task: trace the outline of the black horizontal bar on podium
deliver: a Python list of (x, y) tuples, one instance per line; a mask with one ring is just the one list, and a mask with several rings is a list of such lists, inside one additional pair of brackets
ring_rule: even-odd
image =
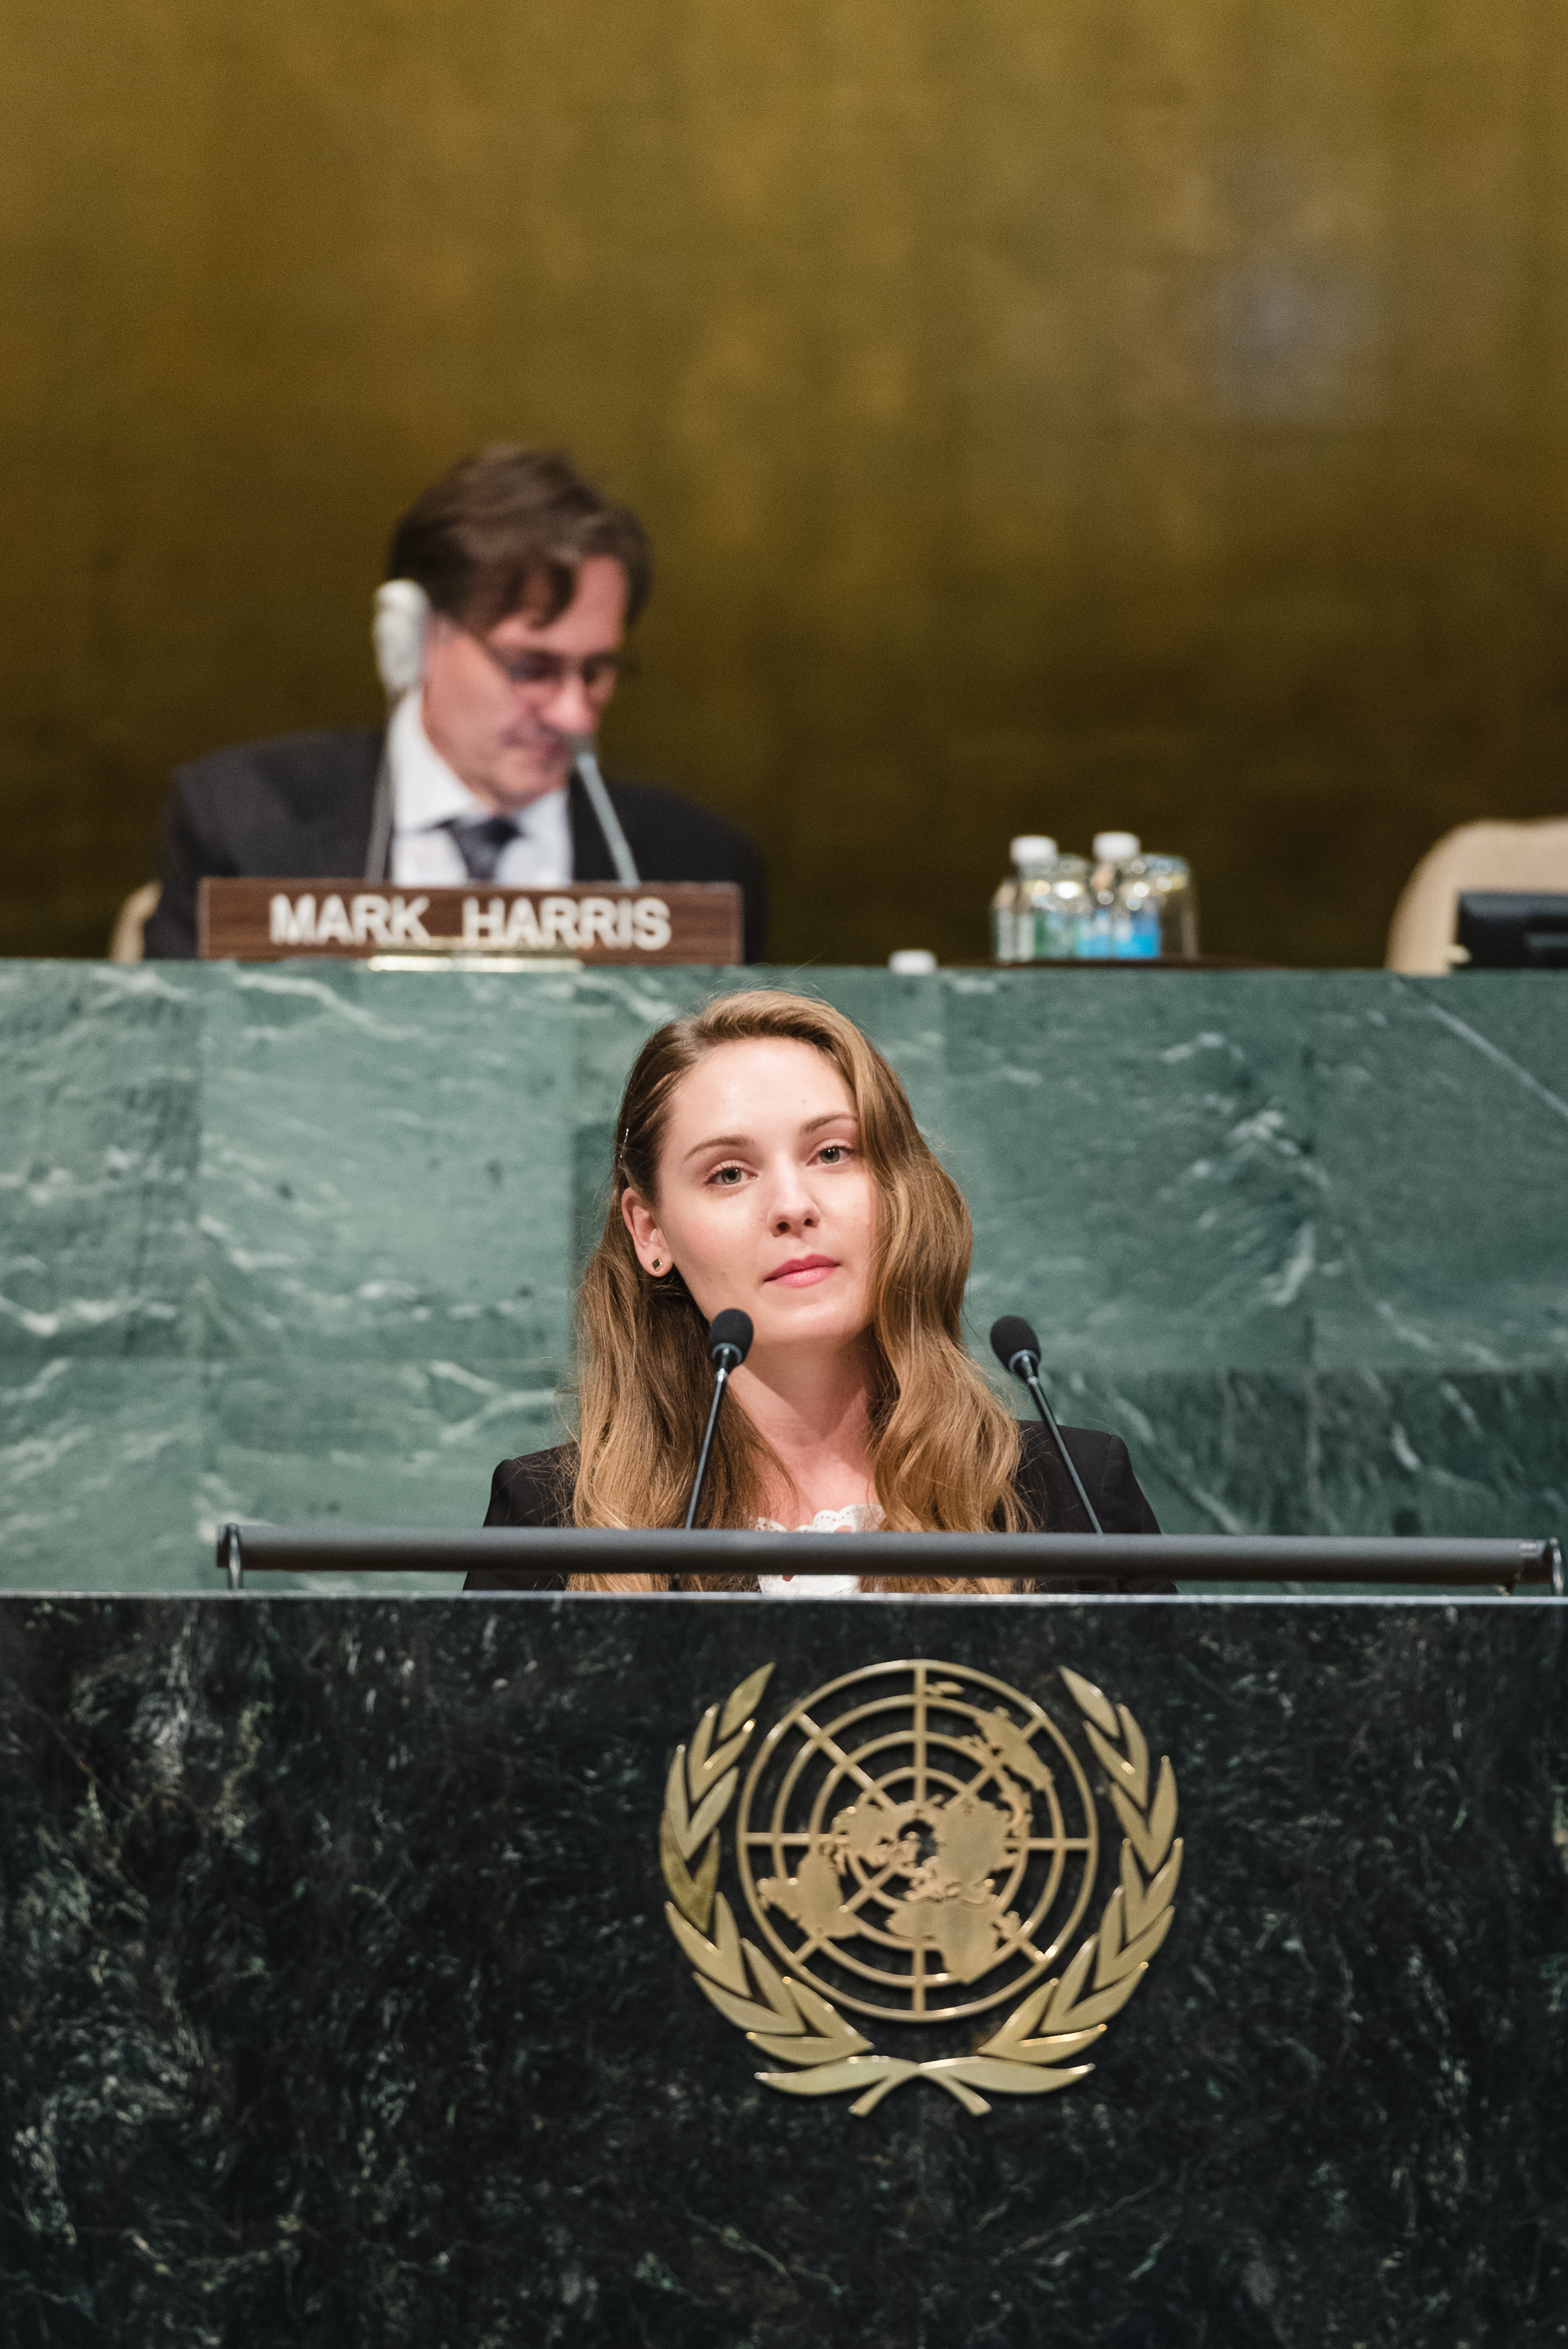
[(217, 1566), (234, 1580), (242, 1571), (304, 1573), (521, 1570), (542, 1574), (628, 1573), (645, 1575), (841, 1575), (849, 1571), (944, 1579), (984, 1577), (1026, 1581), (1095, 1577), (1119, 1582), (1135, 1579), (1491, 1587), (1544, 1582), (1562, 1592), (1562, 1552), (1556, 1540), (1343, 1537), (922, 1533), (838, 1534), (542, 1528), (424, 1529), (343, 1525), (293, 1526), (226, 1525), (218, 1540)]

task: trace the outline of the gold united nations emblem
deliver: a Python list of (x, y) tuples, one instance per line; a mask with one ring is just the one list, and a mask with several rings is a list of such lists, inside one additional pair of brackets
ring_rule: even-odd
[[(1079, 2058), (1135, 1992), (1170, 1928), (1181, 1861), (1175, 1777), (1168, 1757), (1152, 1769), (1145, 1739), (1131, 1713), (1073, 1671), (1059, 1673), (1073, 1707), (1070, 1733), (1033, 1697), (972, 1668), (917, 1658), (865, 1668), (828, 1682), (793, 1706), (757, 1742), (759, 1708), (775, 1667), (767, 1663), (707, 1712), (671, 1763), (659, 1832), (669, 1923), (707, 1998), (776, 2068), (756, 2075), (769, 2087), (803, 2096), (853, 2093), (852, 2113), (863, 2116), (903, 2081), (925, 2078), (983, 2115), (990, 2095), (1040, 2095), (1068, 2086), (1094, 2067)], [(892, 2029), (950, 2030), (957, 2052), (920, 2059), (879, 2051), (853, 2016)], [(1118, 1882), (1086, 1928), (1100, 1868), (1100, 1817), (1088, 1770), (1099, 1775), (1121, 1835)], [(744, 1939), (720, 1884), (725, 1824), (731, 1823), (734, 1872), (758, 1938)]]

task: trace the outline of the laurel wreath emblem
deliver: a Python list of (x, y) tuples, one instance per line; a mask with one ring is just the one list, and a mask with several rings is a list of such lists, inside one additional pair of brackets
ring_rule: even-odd
[(766, 1664), (704, 1713), (688, 1744), (677, 1747), (669, 1771), (659, 1832), (660, 1860), (671, 1898), (665, 1913), (705, 1995), (767, 2057), (795, 2069), (758, 2073), (764, 2085), (796, 2095), (826, 2096), (857, 2091), (851, 2112), (864, 2117), (895, 2087), (918, 2077), (943, 2087), (975, 2116), (991, 2111), (985, 2095), (1045, 2095), (1072, 2085), (1095, 2067), (1068, 2061), (1088, 2048), (1137, 1990), (1170, 1930), (1182, 1857), (1176, 1781), (1169, 1756), (1151, 1775), (1147, 1742), (1130, 1712), (1065, 1666), (1060, 1675), (1083, 1718), (1086, 1736), (1109, 1781), (1109, 1797), (1123, 1832), (1119, 1877), (1096, 1928), (1063, 1971), (1026, 1995), (995, 2033), (971, 2054), (919, 2063), (881, 2054), (821, 1993), (781, 1972), (750, 1940), (742, 1940), (732, 1910), (718, 1887), (721, 1823), (737, 1792), (741, 1761), (756, 1730), (755, 1712), (775, 1667)]

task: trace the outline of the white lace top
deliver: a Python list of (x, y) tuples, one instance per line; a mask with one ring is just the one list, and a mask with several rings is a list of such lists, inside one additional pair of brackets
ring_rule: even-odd
[[(858, 1575), (765, 1576), (758, 1577), (759, 1594), (770, 1597), (827, 1598), (859, 1595), (861, 1587)], [(836, 1510), (818, 1510), (810, 1523), (795, 1527), (795, 1531), (820, 1533), (862, 1533), (875, 1529), (881, 1521), (881, 1513), (872, 1506), (856, 1504)], [(773, 1520), (758, 1519), (756, 1530), (785, 1532), (787, 1528)]]

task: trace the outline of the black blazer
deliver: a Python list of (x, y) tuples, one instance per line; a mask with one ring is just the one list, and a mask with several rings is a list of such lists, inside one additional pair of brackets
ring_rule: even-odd
[[(1068, 1428), (1062, 1431), (1084, 1485), (1106, 1532), (1159, 1534), (1160, 1527), (1133, 1473), (1126, 1445), (1120, 1438), (1096, 1431)], [(487, 1526), (561, 1526), (569, 1521), (573, 1447), (565, 1446), (501, 1462), (494, 1473)], [(1014, 1487), (1028, 1518), (1042, 1530), (1089, 1533), (1089, 1524), (1046, 1428), (1037, 1423), (1024, 1423), (1021, 1461)], [(467, 1576), (464, 1590), (562, 1590), (566, 1578), (501, 1568), (480, 1568)], [(1173, 1585), (1145, 1580), (1052, 1578), (1016, 1586), (1021, 1592), (1169, 1591)]]
[[(160, 904), (146, 926), (144, 950), (149, 958), (193, 958), (197, 950), (196, 893), (201, 877), (355, 877), (365, 872), (384, 735), (377, 729), (281, 736), (225, 749), (177, 771), (162, 817)], [(718, 815), (669, 791), (608, 779), (609, 795), (639, 871), (649, 881), (736, 881), (745, 891), (745, 955), (748, 961), (762, 960), (766, 940), (766, 875), (760, 855), (748, 839)], [(576, 774), (568, 787), (575, 881), (613, 881), (614, 861)]]

